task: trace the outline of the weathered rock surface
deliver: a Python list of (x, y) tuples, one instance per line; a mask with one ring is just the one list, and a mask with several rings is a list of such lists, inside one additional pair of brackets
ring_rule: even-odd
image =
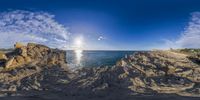
[(200, 96), (200, 92), (198, 92), (199, 88), (198, 85), (200, 81), (199, 79), (200, 72), (199, 74), (200, 66), (200, 65), (191, 61), (191, 60), (187, 58), (189, 55), (168, 51), (154, 51), (150, 52), (138, 53), (128, 59), (123, 59), (130, 65), (127, 65), (129, 70), (138, 72), (139, 76), (131, 78), (133, 84), (130, 86), (133, 91), (141, 93), (153, 93), (151, 92), (158, 93), (174, 93), (180, 95), (196, 96)]
[(4, 54), (6, 53), (0, 52), (0, 60), (7, 60), (8, 59), (6, 55)]
[[(25, 46), (18, 46), (13, 52), (5, 53), (9, 60), (6, 60), (6, 65), (10, 67), (6, 67), (0, 71), (0, 92), (1, 96), (6, 97), (2, 99), (15, 99), (17, 98), (22, 99), (33, 98), (37, 97), (37, 99), (57, 99), (61, 100), (64, 98), (71, 100), (83, 99), (100, 100), (104, 99), (105, 100), (128, 100), (143, 99), (147, 100), (151, 98), (154, 99), (169, 99), (169, 97), (173, 99), (200, 99), (198, 98), (189, 98), (192, 97), (200, 97), (200, 66), (198, 62), (191, 59), (191, 57), (195, 57), (197, 56), (176, 51), (161, 51), (139, 52), (124, 58), (116, 64), (116, 66), (107, 67), (85, 68), (78, 69), (74, 71), (71, 71), (66, 64), (66, 58), (65, 51), (53, 49), (47, 47), (42, 45), (30, 43)], [(9, 68), (13, 65), (12, 69)], [(181, 97), (183, 96), (189, 96), (187, 97)], [(16, 98), (11, 98), (14, 96)], [(152, 95), (151, 97), (148, 95)]]
[(104, 97), (104, 99), (109, 99), (107, 98), (113, 99), (113, 97), (108, 96), (105, 94), (110, 94), (116, 98), (114, 99), (118, 99), (132, 98), (132, 96), (136, 94), (141, 95), (141, 94), (146, 95), (173, 94), (183, 96), (200, 97), (200, 89), (199, 82), (200, 74), (199, 69), (200, 71), (200, 65), (187, 58), (191, 56), (188, 55), (171, 51), (152, 51), (150, 52), (139, 52), (126, 58), (125, 58), (118, 62), (116, 66), (110, 67), (86, 68), (84, 68), (78, 71), (80, 76), (73, 79), (70, 83), (66, 90), (71, 90), (70, 92), (66, 92), (67, 95), (91, 95), (91, 98), (99, 97)]
[(43, 64), (58, 64), (62, 62), (63, 64), (65, 61), (65, 52), (60, 50), (56, 50), (50, 49), (50, 48), (43, 45), (31, 43), (28, 43), (27, 46), (21, 44), (21, 43), (17, 43), (14, 45), (15, 49), (15, 50), (6, 54), (1, 54), (2, 57), (0, 58), (4, 60), (3, 64), (6, 69), (10, 69), (22, 66), (26, 64), (29, 64), (30, 62), (43, 61)]

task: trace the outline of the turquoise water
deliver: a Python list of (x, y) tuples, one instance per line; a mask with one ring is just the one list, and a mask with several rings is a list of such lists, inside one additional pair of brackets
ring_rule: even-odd
[(126, 56), (124, 55), (129, 55), (134, 53), (136, 51), (79, 51), (81, 50), (77, 51), (75, 51), (69, 50), (71, 51), (67, 51), (67, 60), (68, 64), (72, 64), (76, 66), (83, 67), (89, 67), (106, 66), (110, 66), (115, 65), (117, 61), (118, 61), (122, 58)]

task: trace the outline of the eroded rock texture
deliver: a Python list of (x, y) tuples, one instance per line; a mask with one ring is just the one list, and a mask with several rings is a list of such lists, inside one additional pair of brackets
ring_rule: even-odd
[[(70, 88), (79, 87), (75, 89), (70, 89), (72, 94), (76, 95), (76, 93), (84, 94), (89, 92), (94, 97), (101, 97), (112, 98), (112, 97), (124, 99), (125, 98), (132, 98), (132, 95), (149, 95), (170, 94), (174, 94), (182, 96), (199, 97), (200, 93), (199, 89), (200, 89), (199, 83), (200, 73), (200, 65), (197, 63), (195, 63), (188, 58), (190, 55), (169, 51), (153, 51), (149, 52), (139, 52), (126, 58), (124, 58), (118, 62), (116, 66), (110, 67), (86, 68), (81, 69), (78, 75), (82, 75), (71, 81)], [(106, 94), (113, 95), (110, 97), (106, 95)]]
[[(15, 97), (14, 99), (18, 98), (23, 99), (23, 97), (29, 98), (52, 99), (58, 99), (62, 100), (64, 98), (71, 100), (84, 99), (108, 100), (112, 99), (117, 100), (124, 100), (145, 99), (149, 99), (148, 95), (153, 95), (152, 99), (168, 99), (169, 97), (173, 99), (192, 99), (188, 97), (200, 97), (200, 66), (198, 60), (199, 58), (198, 53), (194, 55), (189, 54), (174, 50), (164, 51), (160, 51), (138, 52), (134, 54), (124, 58), (123, 57), (121, 61), (117, 62), (116, 66), (104, 67), (86, 68), (82, 68), (71, 71), (68, 67), (65, 60), (66, 58), (65, 51), (53, 49), (47, 47), (42, 45), (30, 43), (26, 45), (28, 46), (18, 45), (13, 52), (8, 52), (4, 54), (7, 57), (3, 57), (1, 61), (2, 68), (0, 72), (0, 92), (1, 96), (6, 97), (4, 99)], [(187, 98), (180, 96), (188, 96)], [(194, 99), (200, 99), (198, 98), (191, 98)]]

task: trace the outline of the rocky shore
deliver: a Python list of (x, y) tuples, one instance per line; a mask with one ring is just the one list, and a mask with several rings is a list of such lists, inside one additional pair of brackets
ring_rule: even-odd
[(0, 52), (0, 100), (28, 100), (37, 99), (41, 100), (45, 99), (60, 100), (64, 99), (75, 100), (83, 99), (84, 100), (132, 100), (141, 100), (162, 99), (166, 100), (173, 99), (186, 100), (188, 99), (193, 100), (198, 100), (200, 96), (200, 52), (197, 50), (181, 50), (169, 50), (163, 51), (159, 50), (146, 52), (139, 52), (124, 58), (117, 62), (115, 66), (107, 67), (84, 68), (78, 69), (72, 71), (65, 60), (66, 58), (65, 51), (50, 48), (46, 46), (38, 44), (30, 43), (23, 45), (20, 43), (16, 43), (13, 50), (6, 51), (6, 50)]

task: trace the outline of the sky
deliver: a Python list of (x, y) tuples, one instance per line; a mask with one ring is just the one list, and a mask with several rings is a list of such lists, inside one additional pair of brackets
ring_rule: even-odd
[(10, 48), (16, 42), (34, 42), (44, 44), (54, 48), (67, 49), (101, 50), (146, 50), (157, 49), (180, 48), (200, 48), (200, 0), (0, 0), (0, 48)]

